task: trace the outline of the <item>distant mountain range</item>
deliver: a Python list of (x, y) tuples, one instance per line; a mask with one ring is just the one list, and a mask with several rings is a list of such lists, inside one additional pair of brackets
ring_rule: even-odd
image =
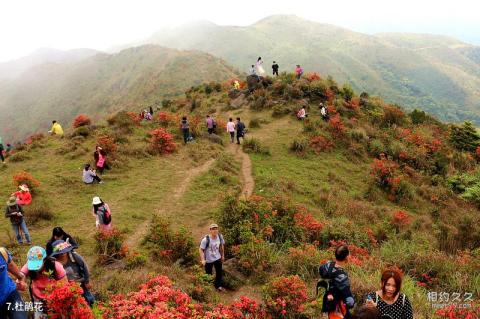
[[(46, 131), (54, 118), (65, 126), (69, 126), (73, 118), (80, 113), (85, 113), (94, 118), (99, 118), (121, 109), (131, 109), (140, 111), (140, 108), (153, 103), (160, 103), (164, 98), (175, 97), (183, 93), (186, 88), (208, 81), (229, 79), (239, 74), (224, 61), (209, 54), (196, 51), (181, 51), (151, 45), (127, 49), (115, 54), (98, 53), (79, 61), (66, 63), (58, 62), (41, 63), (30, 68), (12, 79), (0, 81), (0, 135), (7, 141), (21, 139), (39, 130)], [(32, 61), (40, 58), (34, 55), (23, 60)], [(67, 59), (76, 60), (71, 57)]]
[(420, 108), (436, 115), (442, 120), (451, 121), (461, 121), (469, 119), (480, 125), (480, 47), (464, 43), (450, 37), (421, 34), (389, 34), (367, 35), (331, 25), (308, 21), (295, 16), (287, 16), (279, 15), (266, 18), (252, 25), (244, 27), (222, 26), (204, 21), (172, 29), (163, 29), (141, 43), (151, 43), (173, 48), (204, 51), (224, 59), (244, 71), (261, 55), (268, 71), (273, 60), (277, 61), (283, 71), (293, 71), (295, 64), (300, 64), (308, 71), (315, 71), (325, 75), (331, 75), (341, 82), (348, 82), (357, 90), (382, 95), (393, 103), (397, 103), (409, 109)]

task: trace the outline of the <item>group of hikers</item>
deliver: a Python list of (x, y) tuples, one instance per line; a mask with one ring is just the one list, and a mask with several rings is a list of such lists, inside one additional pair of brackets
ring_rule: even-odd
[[(240, 143), (240, 138), (244, 138), (246, 132), (246, 128), (245, 124), (241, 121), (240, 117), (235, 118), (237, 120), (236, 124), (233, 120), (233, 118), (229, 118), (226, 127), (227, 132), (230, 136), (230, 142), (234, 144), (235, 136), (236, 136), (237, 145), (242, 143)], [(190, 126), (186, 116), (183, 116), (180, 125), (182, 131), (183, 139), (185, 144), (193, 140), (190, 130)], [(215, 120), (211, 115), (207, 115), (205, 123), (206, 125), (208, 134), (212, 134), (216, 133), (217, 128), (217, 124)]]
[[(263, 67), (263, 61), (261, 57), (258, 57), (256, 63), (251, 65), (251, 67), (248, 72), (249, 75), (260, 76), (265, 76), (266, 73)], [(273, 61), (271, 68), (272, 68), (272, 75), (275, 76), (279, 76), (279, 66), (277, 62)], [(297, 64), (295, 68), (295, 74), (297, 79), (300, 79), (304, 72), (303, 68), (299, 65)]]
[[(397, 268), (390, 268), (383, 271), (380, 280), (380, 289), (367, 294), (363, 305), (359, 307), (351, 314), (350, 312), (356, 304), (351, 288), (349, 277), (345, 269), (348, 264), (350, 252), (347, 245), (341, 245), (335, 249), (335, 259), (322, 264), (319, 268), (319, 274), (322, 279), (317, 283), (317, 294), (320, 287), (325, 290), (322, 305), (322, 312), (327, 313), (329, 319), (346, 319), (350, 318), (361, 319), (413, 319), (413, 309), (408, 297), (401, 292), (402, 280), (402, 274)], [(204, 267), (206, 273), (212, 275), (215, 268), (214, 286), (217, 290), (224, 291), (222, 284), (222, 266), (225, 259), (225, 239), (219, 232), (219, 225), (211, 224), (209, 228), (209, 232), (201, 241), (199, 247), (200, 262)]]
[(153, 116), (154, 112), (152, 106), (151, 107), (150, 105), (149, 110), (145, 109), (140, 112), (139, 114), (139, 118), (142, 120), (150, 121), (153, 120)]
[(97, 170), (99, 174), (103, 174), (105, 169), (109, 170), (110, 168), (109, 164), (107, 160), (107, 154), (105, 150), (101, 146), (97, 145), (93, 154), (94, 161), (96, 168), (95, 170), (89, 163), (84, 165), (82, 179), (85, 184), (90, 184), (97, 183), (101, 184), (103, 183), (102, 179), (97, 175)]
[[(326, 107), (323, 103), (322, 101), (319, 105), (320, 109), (320, 114), (322, 118), (324, 121), (328, 121), (329, 119), (328, 109)], [(308, 117), (307, 111), (306, 113), (305, 107), (302, 106), (298, 112), (297, 113), (297, 119), (300, 120), (306, 120), (304, 119)]]

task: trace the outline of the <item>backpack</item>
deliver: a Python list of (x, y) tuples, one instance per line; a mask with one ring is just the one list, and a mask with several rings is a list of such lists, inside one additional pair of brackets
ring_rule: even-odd
[(71, 262), (77, 264), (79, 268), (79, 272), (81, 273), (82, 277), (85, 277), (85, 270), (84, 263), (80, 262), (79, 261), (79, 256), (76, 252), (72, 251), (68, 253), (68, 256)]
[[(328, 267), (326, 270), (322, 267), (323, 265), (319, 267), (319, 272), (322, 279), (317, 282), (316, 289), (316, 295), (318, 296), (319, 291), (322, 287), (325, 291), (323, 298), (322, 312), (328, 312), (335, 311), (337, 307), (341, 300), (340, 292), (337, 288), (335, 284), (335, 279), (340, 275), (347, 275), (342, 269), (337, 268), (334, 275), (333, 271), (335, 268), (335, 264), (336, 263), (332, 262), (327, 263)], [(334, 300), (328, 300), (327, 295), (332, 295)]]
[[(204, 237), (206, 240), (205, 250), (207, 250), (208, 246), (209, 248), (210, 241), (210, 237), (211, 236), (207, 235)], [(223, 242), (224, 244), (224, 239), (222, 235), (222, 234), (217, 235), (219, 236), (220, 242), (221, 243)]]
[(111, 222), (111, 212), (104, 206), (100, 206), (97, 212), (98, 215), (99, 213), (99, 217), (104, 225), (109, 225)]

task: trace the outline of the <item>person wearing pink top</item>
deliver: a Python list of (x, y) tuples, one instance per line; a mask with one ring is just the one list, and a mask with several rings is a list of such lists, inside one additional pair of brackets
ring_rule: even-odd
[(302, 69), (300, 65), (296, 65), (295, 72), (298, 80), (299, 79), (300, 79), (303, 74), (304, 70)]

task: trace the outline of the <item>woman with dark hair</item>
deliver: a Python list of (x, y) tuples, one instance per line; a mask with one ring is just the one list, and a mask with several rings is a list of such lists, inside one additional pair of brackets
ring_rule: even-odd
[(263, 63), (263, 61), (261, 57), (260, 56), (257, 60), (256, 64), (255, 67), (256, 65), (257, 75), (263, 76), (264, 74), (265, 76), (265, 72), (262, 65)]
[(109, 170), (110, 168), (107, 162), (107, 154), (103, 148), (97, 145), (94, 154), (94, 158), (96, 166), (99, 171), (100, 174), (103, 174), (104, 169), (105, 169)]
[(97, 196), (93, 198), (92, 203), (93, 206), (92, 211), (93, 216), (96, 218), (96, 227), (101, 230), (111, 230), (112, 226), (111, 216), (111, 212), (109, 207), (108, 204), (104, 203), (102, 199)]
[(401, 293), (402, 275), (398, 269), (393, 268), (392, 269), (388, 269), (383, 272), (381, 278), (381, 289), (377, 291), (368, 294), (366, 304), (368, 306), (377, 308), (383, 318), (398, 319), (413, 319), (413, 311), (412, 306), (407, 296)]
[(90, 164), (85, 164), (83, 172), (82, 179), (85, 184), (94, 184), (92, 183), (97, 182), (100, 184), (104, 183), (103, 182), (99, 176), (97, 175), (95, 170), (91, 168)]
[(78, 244), (74, 239), (72, 236), (65, 232), (62, 228), (57, 226), (58, 227), (53, 228), (52, 232), (52, 236), (49, 240), (46, 245), (46, 248), (47, 256), (49, 256), (52, 254), (53, 250), (52, 244), (56, 241), (58, 240), (62, 240), (69, 243), (69, 244), (75, 248), (78, 248)]

